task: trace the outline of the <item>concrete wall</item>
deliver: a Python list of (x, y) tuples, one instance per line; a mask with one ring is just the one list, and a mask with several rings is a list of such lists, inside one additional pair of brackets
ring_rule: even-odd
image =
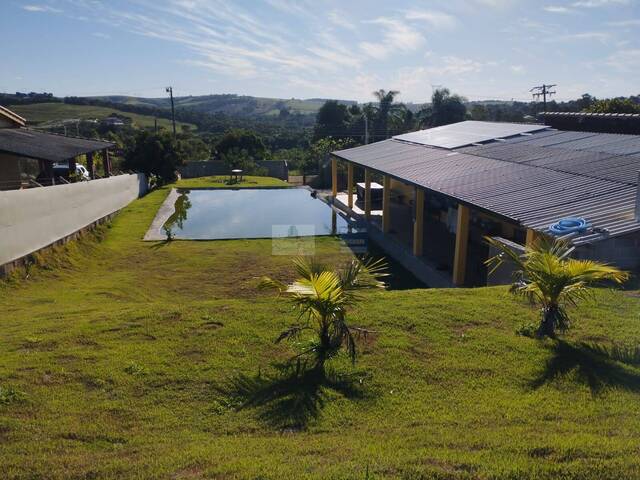
[[(490, 274), (487, 275), (487, 285), (490, 286), (511, 284), (514, 280), (515, 266), (511, 260), (506, 260), (495, 270)], [(525, 247), (522, 245), (500, 237), (491, 237), (495, 240), (498, 240), (519, 255), (525, 254)], [(501, 253), (501, 251), (492, 246), (489, 249), (488, 258), (492, 258)]]
[(147, 182), (144, 174), (133, 174), (94, 180), (86, 182), (20, 190), (0, 192), (0, 266), (11, 262), (50, 245), (119, 210), (146, 192)]
[(640, 271), (640, 231), (629, 234), (607, 239), (591, 244), (578, 247), (573, 255), (576, 258), (597, 260), (603, 262), (609, 263), (619, 268), (636, 272)]
[[(202, 162), (191, 162), (177, 168), (183, 178), (191, 178), (207, 176), (226, 175), (230, 174), (229, 168), (222, 161), (206, 161)], [(288, 180), (288, 167), (286, 161), (256, 161), (258, 167), (267, 169), (267, 175), (284, 180)]]

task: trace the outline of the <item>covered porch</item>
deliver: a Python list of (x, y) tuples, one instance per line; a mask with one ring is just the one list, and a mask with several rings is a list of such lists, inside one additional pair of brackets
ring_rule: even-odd
[[(335, 205), (368, 224), (371, 238), (425, 283), (432, 287), (478, 286), (487, 284), (487, 272), (484, 262), (489, 257), (489, 249), (484, 240), (485, 236), (498, 236), (519, 243), (532, 242), (535, 237), (533, 230), (526, 231), (518, 225), (442, 194), (409, 182), (334, 156), (332, 160), (332, 194)], [(378, 206), (372, 201), (371, 186), (376, 180), (382, 185), (382, 201)], [(364, 178), (364, 194), (359, 198), (355, 191), (355, 177)]]
[(84, 162), (91, 179), (112, 176), (110, 149), (116, 145), (105, 141), (56, 135), (23, 128), (0, 128), (0, 190), (10, 190), (54, 185), (58, 183), (69, 183), (70, 178), (75, 175), (77, 162)]

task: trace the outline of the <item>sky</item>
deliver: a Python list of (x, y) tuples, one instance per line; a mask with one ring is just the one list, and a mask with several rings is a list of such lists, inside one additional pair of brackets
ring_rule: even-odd
[(433, 88), (443, 86), (470, 99), (530, 100), (530, 88), (544, 83), (556, 85), (557, 99), (571, 99), (587, 92), (600, 98), (640, 93), (640, 0), (390, 0), (252, 0), (0, 0), (0, 91), (45, 91), (60, 95), (127, 95), (153, 97), (165, 96), (164, 86), (172, 85), (176, 96), (228, 93), (279, 98), (329, 98), (371, 101), (374, 89), (400, 90), (400, 101), (421, 103), (429, 100)]

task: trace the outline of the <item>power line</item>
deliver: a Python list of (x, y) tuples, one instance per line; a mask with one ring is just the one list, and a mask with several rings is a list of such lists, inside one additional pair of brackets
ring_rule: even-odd
[(558, 85), (554, 84), (549, 85), (543, 84), (544, 85), (532, 87), (530, 90), (534, 99), (539, 101), (539, 98), (542, 97), (543, 99), (543, 105), (544, 111), (548, 110), (547, 109), (547, 95), (552, 96), (550, 95), (556, 94), (556, 91), (550, 91), (551, 87), (552, 88)]

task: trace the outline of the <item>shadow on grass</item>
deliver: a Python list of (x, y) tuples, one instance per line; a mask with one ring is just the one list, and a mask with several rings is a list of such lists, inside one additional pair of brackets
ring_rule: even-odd
[(229, 385), (220, 389), (220, 393), (240, 403), (240, 409), (253, 408), (257, 409), (260, 418), (272, 427), (299, 430), (306, 428), (309, 422), (319, 417), (324, 407), (333, 395), (338, 394), (350, 399), (364, 399), (366, 395), (362, 382), (363, 376), (356, 374), (340, 374), (328, 369), (323, 372), (317, 369), (311, 369), (300, 363), (277, 365), (275, 374), (260, 374), (253, 376), (241, 375), (231, 380)]
[(607, 388), (620, 388), (640, 393), (640, 374), (621, 363), (625, 363), (637, 366), (636, 359), (624, 353), (624, 350), (609, 348), (596, 344), (590, 344), (582, 343), (574, 345), (567, 342), (559, 340), (552, 347), (553, 355), (547, 362), (543, 371), (539, 377), (532, 382), (533, 388), (538, 388), (549, 382), (572, 373), (578, 381), (588, 386), (593, 396), (597, 395)]
[(168, 245), (173, 242), (173, 240), (167, 239), (164, 240), (155, 242), (150, 247), (151, 249), (156, 250), (164, 247)]

